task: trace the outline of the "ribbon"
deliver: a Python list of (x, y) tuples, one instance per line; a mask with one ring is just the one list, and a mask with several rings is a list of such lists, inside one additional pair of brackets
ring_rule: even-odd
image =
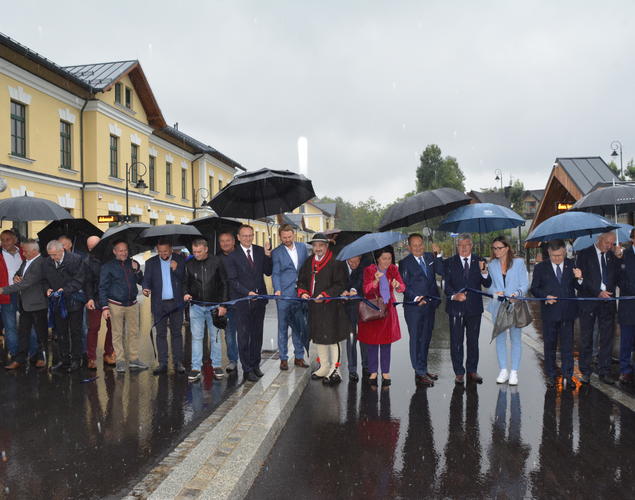
[(635, 300), (635, 296), (626, 296), (605, 298), (595, 297), (558, 297), (554, 298), (517, 296), (495, 295), (475, 289), (470, 288), (466, 288), (459, 290), (459, 293), (468, 292), (475, 293), (492, 298), (498, 298), (499, 301), (512, 300), (510, 299), (526, 301), (546, 301), (550, 300), (563, 301), (608, 301), (631, 300)]

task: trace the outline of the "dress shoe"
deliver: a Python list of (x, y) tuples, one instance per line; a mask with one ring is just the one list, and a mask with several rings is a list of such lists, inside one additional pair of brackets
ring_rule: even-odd
[(382, 387), (387, 387), (391, 385), (391, 380), (390, 378), (386, 378), (382, 376)]
[(455, 384), (463, 384), (464, 382), (464, 375), (456, 375), (455, 378)]
[(359, 381), (359, 377), (357, 373), (355, 372), (350, 372), (349, 375), (349, 381), (355, 383), (356, 383)]
[(181, 375), (186, 373), (186, 369), (184, 365), (182, 363), (178, 363), (177, 365), (176, 372)]
[(439, 377), (438, 374), (433, 373), (429, 372), (426, 373), (427, 378), (432, 380), (434, 381), (438, 380)]
[(590, 375), (581, 374), (579, 377), (579, 379), (581, 383), (586, 385), (590, 383)]
[(470, 381), (478, 384), (482, 384), (483, 380), (481, 376), (478, 373), (474, 372), (472, 373), (468, 373), (468, 381)]
[(309, 368), (309, 366), (301, 357), (300, 359), (296, 358), (294, 361), (294, 365), (297, 367), (305, 368)]
[(280, 363), (280, 370), (285, 371), (286, 371), (289, 369), (288, 365), (288, 361), (286, 360), (281, 360)]
[(330, 376), (326, 377), (322, 380), (323, 384), (326, 385), (333, 386), (338, 384), (341, 383), (342, 379), (338, 371), (334, 371)]
[(248, 372), (247, 371), (244, 375), (245, 380), (249, 381), (250, 382), (257, 382), (259, 379), (259, 377), (252, 371)]
[(599, 375), (599, 380), (604, 383), (608, 385), (613, 385), (615, 384), (615, 380), (611, 375), (607, 374), (602, 374), (604, 375)]
[(15, 370), (21, 367), (22, 365), (22, 364), (16, 361), (12, 361), (11, 363), (5, 366), (5, 370)]
[(153, 370), (153, 375), (158, 376), (156, 375), (167, 374), (168, 370), (168, 369), (167, 365), (160, 365)]
[(632, 373), (626, 373), (620, 375), (618, 380), (621, 385), (631, 385), (633, 382), (633, 377)]
[(235, 372), (237, 369), (237, 363), (234, 361), (230, 361), (226, 367), (226, 369), (225, 367), (227, 373)]
[(116, 355), (113, 353), (109, 354), (105, 354), (103, 355), (103, 359), (104, 363), (108, 366), (116, 366)]
[(548, 388), (554, 388), (556, 384), (555, 378), (550, 376), (546, 378), (545, 383)]
[(71, 373), (80, 369), (80, 362), (78, 361), (72, 361), (67, 367), (66, 369), (67, 373)]
[(40, 359), (36, 361), (35, 367), (38, 368), (45, 368), (47, 365), (46, 361), (42, 359)]
[(88, 359), (87, 364), (87, 368), (90, 370), (95, 370), (97, 369), (97, 365), (96, 360), (92, 359)]
[(370, 385), (373, 386), (378, 386), (378, 377), (372, 378), (369, 377), (368, 380)]
[(259, 378), (263, 376), (264, 374), (259, 367), (257, 367), (253, 369), (253, 373)]
[(427, 374), (422, 376), (416, 375), (415, 376), (415, 383), (417, 386), (426, 387), (433, 387), (434, 385), (434, 380), (429, 377), (429, 374)]

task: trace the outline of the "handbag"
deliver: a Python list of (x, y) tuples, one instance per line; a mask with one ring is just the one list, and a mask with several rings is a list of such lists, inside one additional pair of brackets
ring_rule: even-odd
[(532, 317), (528, 305), (526, 301), (521, 300), (515, 303), (513, 313), (513, 319), (514, 327), (521, 328), (528, 326), (532, 321)]
[(382, 319), (386, 316), (386, 305), (384, 302), (382, 297), (378, 297), (373, 299), (365, 299), (377, 307), (377, 310), (367, 304), (366, 302), (360, 301), (358, 305), (358, 321), (367, 322)]
[(223, 315), (225, 316), (220, 316), (218, 312), (218, 309), (214, 309), (212, 312), (212, 321), (214, 326), (219, 329), (224, 330), (226, 329), (228, 320), (227, 318), (227, 314)]

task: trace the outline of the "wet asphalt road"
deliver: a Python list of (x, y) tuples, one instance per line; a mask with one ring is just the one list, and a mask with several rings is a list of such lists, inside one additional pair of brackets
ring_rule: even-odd
[(434, 388), (416, 388), (408, 356), (407, 331), (402, 317), (402, 340), (393, 345), (392, 387), (383, 388), (345, 382), (336, 388), (325, 387), (318, 381), (309, 384), (265, 463), (248, 496), (252, 500), (298, 496), (309, 499), (330, 498), (635, 498), (635, 413), (591, 387), (581, 387), (574, 391), (545, 388), (540, 359), (532, 349), (524, 344), (519, 386), (514, 388), (494, 383), (498, 370), (494, 345), (489, 344), (491, 323), (484, 318), (481, 330), (479, 373), (485, 378), (483, 385), (456, 386), (449, 354), (447, 316), (439, 309), (430, 358), (429, 369), (441, 375)]

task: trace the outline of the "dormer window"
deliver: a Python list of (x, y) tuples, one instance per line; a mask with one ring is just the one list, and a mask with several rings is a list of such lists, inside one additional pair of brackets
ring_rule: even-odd
[(118, 104), (122, 104), (122, 84), (120, 83), (116, 83), (115, 86), (115, 103)]
[(125, 107), (129, 109), (132, 109), (133, 93), (131, 88), (126, 86), (125, 91)]

